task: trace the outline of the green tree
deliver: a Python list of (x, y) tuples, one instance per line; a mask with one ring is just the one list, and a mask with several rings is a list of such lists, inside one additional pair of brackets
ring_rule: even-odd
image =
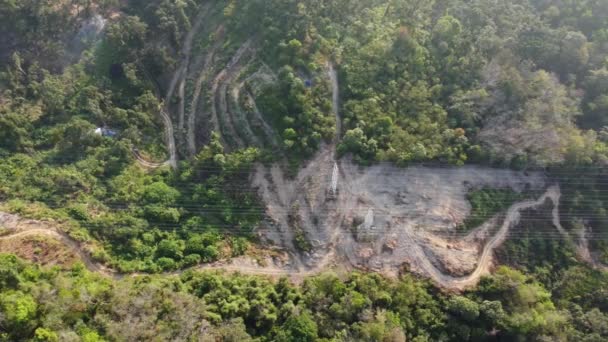
[(160, 257), (164, 257), (171, 258), (175, 260), (180, 260), (183, 256), (184, 246), (182, 242), (177, 240), (169, 239), (164, 240), (160, 241), (157, 247), (157, 255)]
[(279, 341), (308, 342), (312, 342), (316, 340), (318, 336), (317, 325), (310, 314), (306, 310), (296, 315), (289, 317), (277, 335), (275, 340)]
[(0, 308), (2, 311), (6, 324), (16, 331), (24, 331), (31, 325), (36, 314), (37, 304), (35, 300), (31, 295), (18, 291), (11, 291), (5, 292), (0, 295)]
[(155, 182), (145, 187), (143, 193), (143, 197), (144, 203), (150, 204), (154, 204), (169, 205), (173, 204), (177, 201), (180, 196), (179, 191), (171, 187), (163, 182)]
[(43, 328), (37, 328), (34, 333), (35, 337), (34, 336), (34, 341), (41, 342), (57, 342), (60, 340), (59, 339), (58, 335), (54, 332), (50, 330)]
[(454, 314), (469, 322), (473, 322), (479, 317), (480, 311), (479, 307), (477, 303), (465, 297), (461, 296), (453, 296), (448, 303), (448, 310)]

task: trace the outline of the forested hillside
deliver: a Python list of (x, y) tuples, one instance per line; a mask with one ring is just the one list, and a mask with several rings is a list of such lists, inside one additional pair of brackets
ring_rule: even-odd
[(329, 273), (310, 278), (297, 288), (284, 279), (276, 282), (257, 277), (188, 271), (179, 277), (150, 276), (113, 282), (88, 272), (79, 264), (68, 270), (44, 270), (9, 255), (0, 255), (0, 309), (3, 313), (0, 339), (4, 340), (61, 341), (185, 340), (206, 341), (420, 341), (544, 340), (551, 341), (603, 341), (607, 335), (606, 290), (598, 288), (608, 281), (607, 276), (573, 267), (553, 286), (553, 297), (543, 284), (510, 268), (499, 268), (494, 276), (484, 279), (476, 289), (459, 295), (443, 293), (426, 282), (407, 275), (398, 280), (387, 280), (378, 275), (354, 273), (343, 279)]
[[(116, 279), (106, 279), (79, 266), (47, 269), (5, 255), (0, 262), (0, 340), (70, 341), (135, 340), (389, 341), (536, 340), (602, 341), (608, 338), (606, 266), (608, 262), (608, 205), (606, 179), (608, 156), (608, 3), (604, 0), (124, 0), (0, 0), (0, 211), (43, 222), (87, 257), (82, 262), (110, 268)], [(401, 268), (371, 267), (371, 257), (397, 261), (400, 247), (410, 253), (398, 263), (426, 277), (433, 269), (446, 273), (454, 263), (485, 271), (484, 246), (488, 247), (494, 273), (459, 295), (446, 293)], [(301, 286), (254, 277), (187, 270), (205, 264), (223, 265), (236, 258), (248, 268), (267, 266), (269, 274), (311, 275), (329, 265), (377, 271), (381, 274), (351, 273), (340, 280), (331, 274), (307, 278)], [(418, 220), (417, 208), (441, 217), (436, 228)], [(23, 222), (10, 229), (0, 224), (0, 240), (13, 241)], [(546, 203), (521, 205), (545, 192)], [(432, 256), (439, 246), (449, 251), (442, 257)], [(503, 231), (497, 222), (515, 217)], [(23, 253), (36, 261), (44, 252)], [(401, 233), (390, 229), (401, 224), (408, 227)], [(425, 229), (446, 233), (429, 237)], [(396, 235), (410, 243), (397, 246)], [(489, 236), (501, 232), (505, 241)], [(401, 273), (397, 280), (382, 277)], [(436, 169), (415, 169), (423, 164)]]

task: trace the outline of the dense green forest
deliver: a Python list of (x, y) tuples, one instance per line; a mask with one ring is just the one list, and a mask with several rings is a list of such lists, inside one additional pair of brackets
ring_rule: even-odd
[[(589, 241), (600, 262), (608, 265), (608, 205), (605, 167), (608, 162), (608, 3), (604, 0), (168, 0), (56, 0), (0, 0), (0, 209), (30, 218), (55, 220), (74, 239), (87, 245), (93, 258), (121, 272), (161, 273), (245, 255), (259, 242), (254, 230), (264, 219), (263, 206), (248, 179), (256, 164), (288, 160), (292, 169), (300, 166), (323, 146), (336, 139), (338, 155), (362, 165), (384, 162), (405, 166), (419, 163), (458, 166), (470, 163), (523, 170), (543, 170), (561, 186), (563, 226), (573, 233), (592, 227), (596, 238)], [(177, 278), (157, 275), (113, 281), (91, 273), (80, 265), (70, 269), (44, 269), (4, 254), (0, 259), (0, 340), (69, 341), (173, 340), (246, 341), (409, 341), (476, 340), (602, 341), (608, 339), (608, 277), (577, 262), (573, 246), (564, 241), (546, 239), (550, 217), (543, 212), (527, 212), (511, 238), (496, 254), (503, 266), (473, 289), (460, 295), (441, 292), (429, 283), (407, 274), (394, 281), (373, 274), (323, 275), (306, 279), (301, 286), (254, 277), (187, 271)], [(206, 129), (194, 156), (178, 141), (179, 165), (147, 169), (138, 164), (138, 156), (154, 162), (167, 160), (171, 153), (163, 135), (163, 108), (179, 100), (175, 95), (167, 105), (162, 98), (182, 60), (183, 43), (204, 6), (211, 8), (204, 24), (221, 26), (194, 36), (194, 51), (207, 51), (218, 45), (217, 65), (230, 64), (235, 51), (248, 39), (256, 46), (257, 61), (275, 72), (276, 82), (257, 89), (248, 84), (278, 141), (236, 146), (236, 138)], [(475, 213), (461, 228), (471, 229), (523, 197), (507, 190), (479, 189), (468, 196)], [(330, 62), (340, 76), (340, 126), (332, 112), (331, 87), (324, 72)], [(103, 18), (103, 25), (90, 26), (95, 14)]]
[[(82, 57), (70, 63), (71, 38), (79, 25), (58, 25), (74, 4), (66, 0), (64, 8), (45, 1), (12, 2), (1, 4), (4, 28), (27, 41), (16, 39), (14, 51), (6, 51), (2, 99), (0, 103), (0, 199), (8, 210), (42, 218), (53, 217), (62, 221), (71, 235), (81, 241), (97, 240), (93, 256), (125, 272), (138, 270), (159, 272), (242, 254), (247, 247), (247, 236), (260, 217), (253, 194), (224, 190), (237, 188), (244, 180), (242, 174), (260, 153), (253, 148), (226, 154), (216, 138), (192, 160), (184, 164), (176, 174), (166, 168), (150, 174), (135, 165), (131, 150), (135, 148), (156, 159), (163, 159), (167, 153), (162, 138), (162, 124), (159, 117), (160, 100), (155, 96), (158, 80), (147, 75), (160, 75), (174, 66), (176, 57), (172, 55), (189, 24), (187, 13), (194, 13), (198, 4), (167, 1), (146, 4), (135, 2), (122, 9), (133, 16), (124, 16), (108, 25), (103, 40), (82, 51)], [(116, 8), (117, 1), (97, 2), (84, 1), (80, 16), (91, 15), (92, 11), (109, 11)], [(119, 134), (111, 137), (92, 134), (97, 127), (110, 127)], [(223, 239), (223, 229), (232, 226), (230, 239)], [(76, 24), (82, 17), (70, 17)]]
[(608, 316), (604, 313), (608, 306), (605, 284), (608, 280), (606, 275), (578, 266), (571, 266), (547, 285), (510, 268), (499, 268), (493, 276), (483, 279), (476, 289), (459, 295), (443, 293), (426, 282), (407, 275), (397, 280), (387, 280), (378, 275), (354, 273), (343, 279), (329, 273), (309, 278), (300, 286), (294, 286), (284, 279), (273, 282), (262, 278), (214, 273), (187, 272), (178, 277), (149, 276), (113, 282), (90, 273), (78, 264), (69, 270), (42, 269), (8, 255), (0, 255), (0, 340), (61, 341), (185, 340), (200, 341), (470, 341), (496, 340), (565, 341), (604, 341), (608, 336)]

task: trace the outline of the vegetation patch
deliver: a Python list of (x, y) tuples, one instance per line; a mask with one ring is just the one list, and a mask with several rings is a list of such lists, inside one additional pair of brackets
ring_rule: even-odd
[(57, 266), (66, 269), (70, 268), (79, 261), (77, 253), (76, 254), (61, 242), (49, 237), (39, 236), (34, 235), (0, 241), (0, 250), (4, 253), (11, 253), (16, 255), (21, 258), (40, 265)]
[(152, 276), (112, 280), (90, 273), (78, 264), (65, 271), (35, 266), (12, 255), (0, 254), (0, 313), (3, 319), (0, 335), (4, 340), (30, 340), (57, 341), (66, 336), (92, 341), (173, 339), (188, 340), (254, 341), (303, 341), (310, 342), (322, 340), (349, 341), (453, 341), (494, 339), (509, 340), (605, 340), (608, 336), (604, 328), (608, 318), (603, 311), (608, 303), (599, 291), (607, 276), (579, 266), (568, 268), (564, 274), (564, 280), (549, 288), (516, 270), (501, 266), (493, 276), (483, 278), (479, 286), (463, 294), (443, 293), (428, 283), (406, 274), (397, 279), (387, 279), (375, 274), (349, 273), (341, 279), (331, 273), (308, 278), (298, 287), (284, 279), (274, 282), (260, 277), (212, 272), (187, 271), (177, 277)]
[(521, 211), (521, 220), (516, 226), (511, 228), (507, 240), (495, 252), (497, 259), (503, 264), (507, 264), (527, 273), (535, 273), (538, 279), (549, 285), (557, 281), (561, 275), (558, 271), (560, 268), (573, 266), (577, 263), (575, 246), (566, 237), (562, 236), (552, 222), (552, 205), (545, 205), (536, 209)]
[(301, 228), (297, 228), (294, 232), (295, 237), (294, 238), (294, 244), (297, 249), (302, 252), (311, 252), (313, 248), (312, 244), (311, 243), (307, 237), (305, 233)]
[(485, 188), (473, 190), (468, 192), (466, 197), (472, 207), (471, 212), (462, 224), (458, 228), (458, 230), (469, 231), (476, 228), (496, 215), (507, 210), (512, 205), (517, 202), (527, 199), (532, 198), (533, 194), (517, 192), (510, 189), (502, 189)]

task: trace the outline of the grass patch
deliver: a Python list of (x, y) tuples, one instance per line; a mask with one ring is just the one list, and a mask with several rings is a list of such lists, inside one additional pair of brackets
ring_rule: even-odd
[(514, 203), (518, 202), (530, 197), (530, 193), (517, 192), (511, 189), (501, 189), (483, 188), (470, 191), (467, 195), (467, 199), (470, 203), (472, 207), (471, 213), (458, 228), (458, 230), (465, 231), (469, 231), (480, 226), (482, 224), (497, 214), (506, 210)]

